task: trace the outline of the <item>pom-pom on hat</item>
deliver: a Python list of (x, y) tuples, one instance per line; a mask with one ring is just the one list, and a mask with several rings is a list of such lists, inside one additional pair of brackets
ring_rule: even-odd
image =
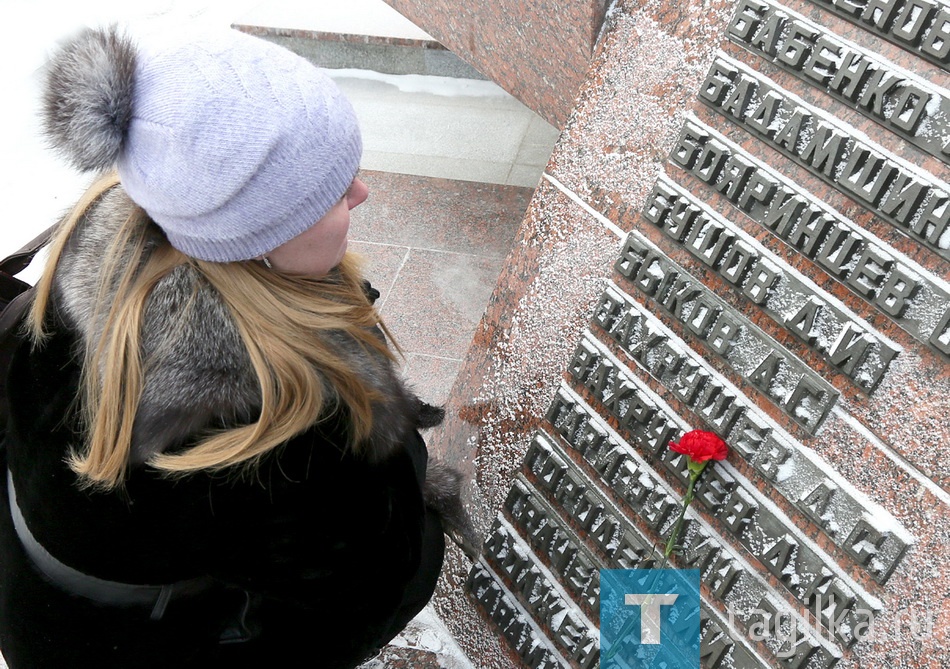
[(138, 46), (114, 29), (86, 30), (64, 44), (49, 62), (44, 100), (44, 125), (52, 145), (80, 170), (101, 170), (116, 167), (126, 192), (164, 231), (173, 246), (189, 256), (210, 261), (236, 261), (259, 257), (310, 228), (343, 197), (358, 171), (362, 147), (355, 111), (333, 81), (317, 67), (282, 47), (233, 30), (151, 48)]

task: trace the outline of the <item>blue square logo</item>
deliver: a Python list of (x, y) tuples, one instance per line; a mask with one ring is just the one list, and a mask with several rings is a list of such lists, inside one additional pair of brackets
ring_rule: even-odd
[(700, 570), (655, 569), (647, 570), (615, 570), (601, 569), (600, 574), (600, 613), (601, 669), (700, 669)]

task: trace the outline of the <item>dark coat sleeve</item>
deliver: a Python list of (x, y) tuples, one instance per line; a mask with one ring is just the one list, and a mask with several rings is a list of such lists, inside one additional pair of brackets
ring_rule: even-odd
[(371, 464), (344, 450), (315, 429), (298, 437), (268, 456), (237, 496), (225, 483), (212, 491), (211, 507), (222, 509), (216, 513), (220, 576), (273, 597), (308, 605), (341, 588), (361, 587), (358, 581), (375, 578), (365, 571), (388, 574), (391, 590), (414, 571), (419, 559), (418, 548), (424, 516), (417, 462), (422, 460), (423, 476), (425, 453), (422, 441), (408, 440), (405, 449), (381, 463)]
[[(351, 658), (358, 659), (386, 641), (407, 597), (407, 586), (419, 576), (426, 516), (419, 484), (425, 470), (425, 445), (416, 433), (406, 440), (405, 448), (383, 462), (371, 465), (312, 431), (294, 440), (260, 467), (259, 485), (238, 501), (228, 504), (225, 517), (219, 517), (220, 557), (214, 561), (216, 578), (257, 598), (254, 624), (263, 629), (263, 642), (270, 648), (294, 643), (293, 635), (320, 642), (339, 654), (341, 667)], [(433, 585), (439, 567), (430, 575)], [(326, 656), (327, 666), (334, 666)]]

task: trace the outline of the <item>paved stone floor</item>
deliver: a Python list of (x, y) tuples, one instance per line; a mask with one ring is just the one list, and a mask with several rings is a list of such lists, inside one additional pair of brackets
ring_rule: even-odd
[(377, 306), (405, 354), (405, 372), (418, 393), (429, 402), (440, 403), (446, 399), (498, 277), (504, 259), (533, 191), (529, 188), (368, 171), (361, 173), (371, 192), (367, 201), (352, 212), (351, 249), (367, 259), (366, 274), (381, 294)]

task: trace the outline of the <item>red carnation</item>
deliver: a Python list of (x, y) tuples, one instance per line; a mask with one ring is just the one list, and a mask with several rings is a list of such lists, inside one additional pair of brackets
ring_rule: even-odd
[(683, 435), (679, 443), (671, 441), (668, 446), (674, 451), (686, 455), (693, 461), (697, 463), (703, 463), (709, 460), (725, 460), (728, 454), (728, 448), (726, 444), (719, 436), (712, 432), (701, 430), (693, 430)]

